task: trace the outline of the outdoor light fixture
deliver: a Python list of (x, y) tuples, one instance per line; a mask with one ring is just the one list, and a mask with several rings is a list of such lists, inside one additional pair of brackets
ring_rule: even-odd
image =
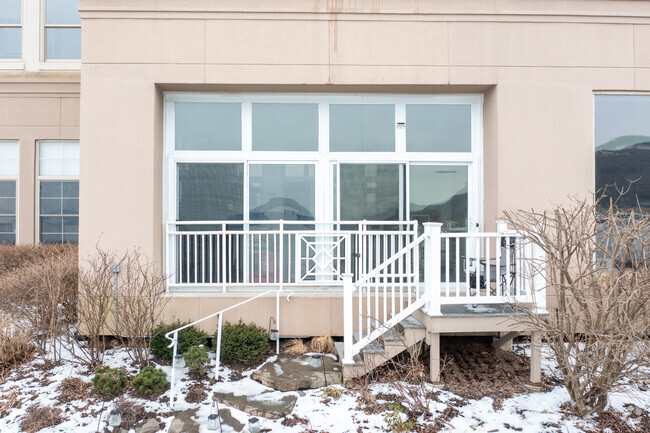
[(114, 409), (110, 412), (108, 420), (108, 425), (111, 427), (115, 427), (119, 426), (122, 422), (122, 418), (120, 413), (118, 410)]
[(258, 418), (254, 417), (248, 419), (248, 429), (249, 433), (260, 433), (261, 427), (260, 429), (260, 424)]
[(174, 367), (180, 369), (185, 367), (185, 362), (184, 355), (180, 354), (179, 354), (175, 356), (174, 363)]
[(277, 329), (272, 329), (271, 327), (273, 322), (273, 325), (277, 325), (277, 323), (274, 317), (272, 316), (271, 315), (269, 322), (269, 337), (270, 341), (278, 341), (279, 339), (279, 330)]
[(312, 355), (311, 358), (310, 362), (310, 366), (313, 368), (320, 368), (322, 364), (321, 356), (319, 355)]
[(217, 431), (217, 430), (221, 431), (221, 427), (220, 416), (218, 412), (218, 406), (216, 406), (216, 411), (215, 408), (216, 401), (213, 401), (212, 409), (210, 414), (207, 419), (207, 430), (212, 431)]

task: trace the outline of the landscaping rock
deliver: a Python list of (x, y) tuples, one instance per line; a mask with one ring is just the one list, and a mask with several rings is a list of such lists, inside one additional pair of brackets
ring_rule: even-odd
[(139, 428), (137, 429), (137, 433), (152, 433), (156, 432), (160, 430), (160, 425), (156, 419), (152, 418), (150, 418)]
[(271, 419), (275, 419), (283, 417), (291, 413), (298, 397), (296, 394), (292, 393), (287, 394), (275, 391), (271, 392), (265, 392), (254, 395), (237, 395), (229, 393), (214, 392), (214, 399), (221, 403), (245, 412), (252, 415)]
[(265, 385), (280, 391), (291, 391), (324, 387), (335, 384), (341, 384), (343, 380), (342, 372), (337, 361), (329, 356), (321, 356), (322, 364), (318, 367), (314, 367), (310, 366), (311, 356), (306, 356), (280, 355), (276, 361), (267, 363), (253, 373), (251, 377)]
[(219, 414), (223, 425), (226, 425), (232, 428), (236, 432), (242, 431), (245, 425), (238, 420), (232, 416), (230, 409), (220, 409)]
[(186, 410), (184, 411), (179, 411), (174, 413), (174, 418), (171, 423), (168, 433), (199, 433), (199, 427), (192, 417), (195, 415), (197, 410)]

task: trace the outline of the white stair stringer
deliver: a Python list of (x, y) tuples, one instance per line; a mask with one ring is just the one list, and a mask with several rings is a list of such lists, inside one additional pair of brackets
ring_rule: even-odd
[[(406, 350), (421, 342), (425, 339), (426, 331), (425, 326), (412, 316), (408, 316), (407, 318), (399, 322), (390, 329), (384, 329), (382, 333), (382, 337), (368, 344), (361, 350), (360, 354), (354, 357), (354, 364), (342, 364), (344, 380), (348, 380), (365, 375)], [(344, 353), (343, 342), (335, 344), (340, 361), (344, 358)], [(355, 340), (359, 336), (355, 334)]]

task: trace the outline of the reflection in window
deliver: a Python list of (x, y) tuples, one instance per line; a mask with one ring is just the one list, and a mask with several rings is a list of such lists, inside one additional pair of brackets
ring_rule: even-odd
[(608, 196), (617, 196), (616, 189), (627, 188), (630, 180), (637, 180), (631, 185), (629, 193), (619, 199), (619, 206), (623, 208), (631, 208), (639, 206), (646, 211), (650, 211), (650, 96), (642, 95), (595, 95), (595, 154), (596, 190), (602, 192), (606, 187)]
[(0, 183), (0, 244), (15, 244), (16, 236), (16, 180), (2, 180)]
[(250, 173), (250, 220), (276, 220), (309, 221), (314, 220), (315, 208), (315, 168), (313, 164), (251, 164), (249, 169)]
[(376, 221), (397, 221), (403, 219), (403, 207), (399, 199), (405, 195), (400, 192), (400, 188), (404, 183), (401, 177), (405, 167), (400, 164), (340, 164), (340, 213), (342, 221), (359, 221), (363, 220)]
[(241, 150), (241, 103), (182, 103), (175, 103), (175, 150)]
[(45, 42), (45, 60), (77, 60), (81, 58), (81, 25), (79, 11), (79, 0), (45, 0), (45, 20), (44, 24)]
[(241, 220), (243, 215), (243, 175), (244, 171), (243, 164), (239, 163), (228, 164), (224, 163), (178, 163), (178, 221), (218, 221)]
[(69, 242), (74, 243), (78, 242), (79, 200), (79, 185), (78, 181), (40, 181), (40, 241), (43, 243), (64, 243)]
[(0, 0), (0, 60), (5, 59), (21, 59), (22, 49), (22, 30), (21, 26), (22, 22), (21, 0)]
[(406, 104), (406, 149), (410, 152), (471, 152), (471, 105), (418, 104)]

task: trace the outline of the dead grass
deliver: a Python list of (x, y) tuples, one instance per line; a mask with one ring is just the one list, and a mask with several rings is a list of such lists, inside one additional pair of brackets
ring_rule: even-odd
[(43, 406), (36, 404), (29, 407), (26, 412), (21, 421), (20, 426), (22, 430), (27, 433), (34, 433), (39, 431), (44, 428), (54, 426), (59, 424), (66, 420), (61, 414), (61, 409)]
[(13, 391), (6, 394), (0, 395), (0, 418), (4, 417), (8, 414), (10, 410), (15, 408), (18, 409), (22, 407), (23, 402), (20, 398), (22, 394), (19, 389), (14, 389)]
[(76, 400), (86, 400), (95, 396), (90, 391), (92, 384), (84, 381), (80, 378), (76, 377), (71, 377), (63, 379), (63, 380), (57, 389), (60, 393), (57, 399), (58, 402), (63, 403), (67, 403)]
[(28, 330), (5, 323), (0, 318), (0, 381), (3, 381), (5, 377), (9, 374), (12, 369), (28, 361), (32, 358), (35, 347), (31, 340), (31, 334)]
[(320, 353), (333, 353), (334, 349), (334, 341), (331, 336), (318, 336), (320, 337), (315, 337), (310, 340), (309, 347), (310, 351)]
[(304, 344), (303, 340), (297, 338), (291, 340), (285, 344), (283, 349), (284, 353), (292, 355), (302, 355), (310, 351), (309, 346)]

